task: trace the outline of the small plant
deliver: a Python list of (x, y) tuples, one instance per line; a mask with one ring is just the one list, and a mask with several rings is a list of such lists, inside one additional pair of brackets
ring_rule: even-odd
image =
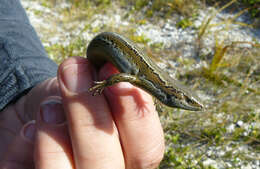
[(216, 15), (225, 9), (230, 6), (238, 0), (233, 0), (231, 1), (219, 9), (210, 16), (209, 17), (209, 18), (204, 20), (204, 21), (201, 25), (199, 29), (198, 37), (198, 41), (200, 41), (200, 40), (205, 33), (209, 25), (212, 20), (213, 19), (217, 16)]
[(251, 15), (251, 16), (255, 18), (259, 16), (260, 14), (260, 7), (259, 3), (260, 5), (260, 0), (242, 0), (242, 3), (249, 7), (249, 12)]
[(211, 73), (215, 72), (220, 65), (221, 60), (223, 59), (225, 54), (227, 50), (227, 49), (231, 47), (231, 45), (224, 45), (224, 43), (223, 42), (219, 42), (217, 38), (214, 39), (216, 39), (215, 42), (215, 49), (214, 54), (210, 67), (210, 71)]
[(184, 29), (188, 27), (190, 27), (194, 24), (192, 22), (189, 18), (185, 18), (181, 20), (176, 24), (176, 26), (181, 28)]
[(133, 41), (139, 43), (141, 43), (145, 44), (149, 42), (151, 40), (144, 35), (136, 36), (137, 35), (133, 35), (129, 38)]

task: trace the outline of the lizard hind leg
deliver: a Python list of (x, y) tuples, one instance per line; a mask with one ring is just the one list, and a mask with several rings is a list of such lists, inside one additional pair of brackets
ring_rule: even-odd
[(99, 96), (107, 85), (105, 84), (107, 83), (106, 80), (102, 80), (104, 81), (94, 81), (94, 86), (88, 89), (89, 92), (92, 92), (92, 95), (95, 96), (99, 94)]

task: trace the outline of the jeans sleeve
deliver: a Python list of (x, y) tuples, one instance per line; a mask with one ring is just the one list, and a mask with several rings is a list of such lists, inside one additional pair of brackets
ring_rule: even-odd
[(2, 110), (7, 104), (16, 100), (27, 92), (33, 87), (37, 84), (51, 77), (56, 76), (57, 69), (57, 65), (53, 61), (48, 58), (46, 53), (35, 31), (31, 25), (25, 12), (19, 0), (0, 0), (0, 69), (0, 110)]

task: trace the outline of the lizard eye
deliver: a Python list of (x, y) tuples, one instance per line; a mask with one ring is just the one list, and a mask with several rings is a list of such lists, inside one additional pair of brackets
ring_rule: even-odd
[(198, 102), (198, 101), (193, 99), (186, 96), (185, 99), (188, 104), (195, 107), (202, 109), (203, 107), (203, 105)]
[(184, 96), (187, 103), (191, 105), (195, 105), (197, 103), (195, 101), (186, 96)]

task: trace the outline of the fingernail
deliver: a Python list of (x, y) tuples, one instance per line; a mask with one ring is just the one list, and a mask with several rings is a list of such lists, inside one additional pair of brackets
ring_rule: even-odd
[(64, 122), (65, 122), (66, 118), (64, 112), (61, 101), (59, 100), (54, 99), (50, 99), (42, 103), (40, 107), (40, 112), (41, 120), (46, 123), (53, 124), (60, 124)]
[(70, 64), (64, 67), (62, 73), (62, 78), (63, 82), (67, 89), (71, 91), (72, 92), (80, 93), (81, 92), (89, 90), (87, 89), (90, 87), (90, 79), (85, 77), (91, 77), (90, 74), (89, 67), (88, 69), (88, 64), (82, 63), (79, 64)]
[(32, 121), (31, 121), (24, 125), (24, 127), (22, 129), (22, 134), (25, 139), (31, 141), (29, 142), (33, 142), (33, 141), (35, 137), (36, 128), (35, 124), (35, 120), (34, 120)]

